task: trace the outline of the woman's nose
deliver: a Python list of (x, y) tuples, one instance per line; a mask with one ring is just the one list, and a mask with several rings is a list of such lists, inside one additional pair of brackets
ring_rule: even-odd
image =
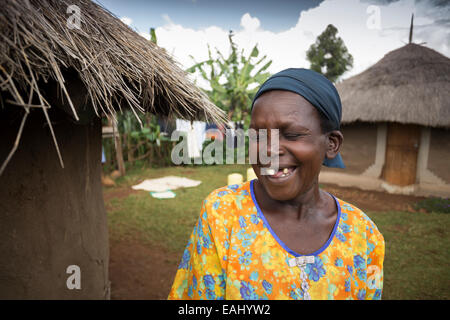
[(279, 155), (283, 152), (280, 148), (279, 131), (278, 129), (269, 129), (267, 133), (267, 154), (269, 157)]
[(277, 129), (271, 129), (269, 133), (268, 134), (267, 145), (266, 143), (267, 148), (266, 155), (267, 153), (268, 162), (270, 163), (270, 167), (276, 169), (278, 168), (279, 161), (280, 155), (281, 157), (284, 153), (282, 146), (280, 144), (279, 134), (279, 130)]

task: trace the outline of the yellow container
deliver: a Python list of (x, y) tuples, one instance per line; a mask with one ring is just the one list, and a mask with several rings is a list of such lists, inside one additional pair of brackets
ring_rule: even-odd
[(228, 179), (227, 183), (228, 185), (239, 184), (243, 183), (243, 177), (242, 175), (237, 173), (233, 173), (233, 174), (228, 175)]
[(257, 177), (253, 169), (254, 168), (248, 168), (247, 171), (247, 181), (249, 181), (257, 178)]

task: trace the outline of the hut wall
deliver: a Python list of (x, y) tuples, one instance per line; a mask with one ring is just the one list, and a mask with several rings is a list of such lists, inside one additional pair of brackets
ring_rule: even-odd
[[(108, 275), (109, 253), (106, 213), (103, 202), (101, 180), (101, 120), (97, 118), (88, 124), (80, 125), (69, 121), (62, 111), (52, 108), (49, 113), (66, 168), (61, 168), (51, 135), (41, 110), (34, 110), (28, 118), (17, 150), (0, 178), (0, 273), (0, 299), (101, 299), (109, 297), (109, 284)], [(21, 114), (7, 114), (8, 107), (4, 110), (0, 110), (0, 160), (4, 160), (12, 148), (21, 119)], [(73, 264), (80, 268), (80, 289), (69, 289), (66, 282), (72, 274), (67, 274), (67, 268)]]
[(444, 183), (450, 184), (450, 129), (431, 128), (431, 133), (430, 146), (428, 160), (428, 169), (438, 177), (446, 182)]
[(377, 124), (365, 122), (356, 122), (351, 124), (341, 125), (341, 131), (344, 136), (344, 141), (341, 152), (346, 168), (342, 169), (329, 168), (323, 167), (323, 171), (332, 171), (353, 174), (362, 174), (367, 168), (373, 164), (375, 160), (377, 140)]

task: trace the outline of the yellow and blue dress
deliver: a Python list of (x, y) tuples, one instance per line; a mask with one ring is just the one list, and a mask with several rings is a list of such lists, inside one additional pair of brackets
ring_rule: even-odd
[(168, 299), (335, 299), (381, 299), (383, 279), (384, 239), (374, 223), (359, 209), (348, 203), (336, 198), (338, 213), (335, 225), (328, 241), (317, 251), (307, 256), (301, 255), (288, 248), (277, 236), (271, 228), (255, 200), (253, 180), (239, 185), (232, 185), (215, 190), (204, 200), (200, 215), (183, 255)]

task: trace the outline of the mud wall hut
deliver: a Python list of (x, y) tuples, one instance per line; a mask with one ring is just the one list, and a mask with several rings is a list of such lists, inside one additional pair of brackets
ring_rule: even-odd
[(418, 186), (450, 184), (450, 59), (435, 51), (424, 46), (410, 43), (385, 55), (380, 61), (365, 71), (338, 84), (337, 88), (341, 97), (343, 106), (343, 130), (345, 138), (343, 154), (349, 172), (382, 179), (385, 189), (393, 188), (408, 193)]
[[(87, 0), (54, 1), (38, 0), (23, 1), (3, 0), (0, 15), (0, 265), (0, 299), (104, 299), (109, 297), (110, 286), (108, 274), (109, 251), (107, 223), (101, 184), (101, 117), (115, 118), (115, 114), (126, 107), (136, 113), (145, 112), (190, 119), (203, 118), (221, 121), (223, 114), (187, 78), (185, 74), (164, 51), (140, 36), (99, 5)], [(79, 27), (69, 27), (68, 19), (73, 17), (68, 8), (78, 8)], [(79, 267), (79, 279), (69, 279)]]

